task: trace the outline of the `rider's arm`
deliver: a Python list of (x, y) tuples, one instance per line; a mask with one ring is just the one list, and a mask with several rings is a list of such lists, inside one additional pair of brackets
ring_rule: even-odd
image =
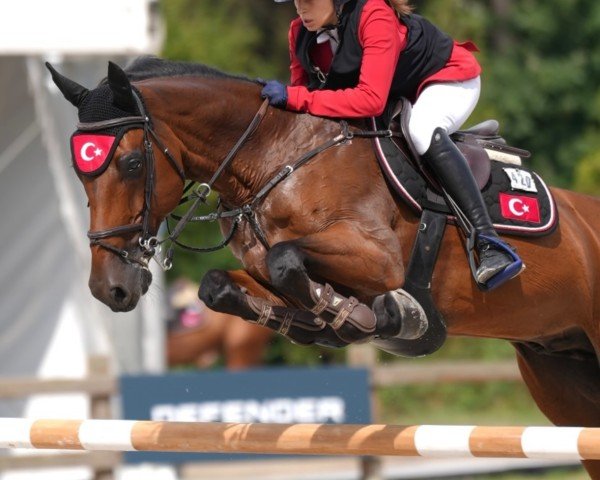
[(293, 83), (295, 71), (292, 71), (292, 85), (287, 88), (288, 98), (287, 109), (321, 116), (340, 117), (344, 118), (377, 116), (383, 113), (400, 53), (406, 42), (406, 30), (389, 7), (382, 2), (367, 2), (361, 15), (359, 30), (359, 41), (363, 49), (363, 54), (358, 85), (353, 88), (337, 90), (320, 90), (310, 91), (304, 86)]

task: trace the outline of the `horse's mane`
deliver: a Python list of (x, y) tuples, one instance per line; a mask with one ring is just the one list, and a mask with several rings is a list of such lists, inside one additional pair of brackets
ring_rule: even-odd
[(226, 79), (234, 79), (257, 83), (257, 80), (252, 79), (242, 76), (229, 74), (203, 64), (179, 61), (166, 60), (155, 56), (140, 56), (127, 65), (124, 70), (131, 81), (137, 81), (159, 77), (194, 76), (200, 76), (209, 78)]

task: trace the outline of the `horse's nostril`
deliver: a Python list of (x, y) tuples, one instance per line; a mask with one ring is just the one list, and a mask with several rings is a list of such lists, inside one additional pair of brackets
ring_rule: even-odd
[(142, 277), (142, 282), (141, 280), (142, 286), (142, 293), (144, 294), (147, 292), (152, 281), (152, 273), (148, 270), (145, 269), (141, 271)]
[(128, 292), (123, 288), (119, 286), (114, 286), (116, 287), (111, 287), (110, 292), (113, 299), (116, 303), (121, 304), (125, 303), (129, 296)]

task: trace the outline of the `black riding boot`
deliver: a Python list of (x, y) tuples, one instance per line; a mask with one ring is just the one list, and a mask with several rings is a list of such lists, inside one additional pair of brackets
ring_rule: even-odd
[(464, 156), (442, 128), (437, 128), (434, 132), (430, 147), (422, 157), (423, 160), (449, 195), (453, 199), (475, 229), (477, 236), (475, 245), (479, 261), (479, 265), (475, 273), (475, 281), (486, 289), (494, 288), (520, 273), (523, 267), (522, 262), (510, 246), (499, 238), (493, 226), (478, 186)]

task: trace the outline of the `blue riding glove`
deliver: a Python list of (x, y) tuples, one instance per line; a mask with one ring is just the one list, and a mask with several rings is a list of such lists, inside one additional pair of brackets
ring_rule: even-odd
[(261, 92), (261, 98), (268, 98), (270, 105), (276, 107), (281, 108), (285, 108), (287, 105), (288, 96), (287, 95), (287, 87), (280, 82), (275, 80), (271, 80), (266, 83)]

